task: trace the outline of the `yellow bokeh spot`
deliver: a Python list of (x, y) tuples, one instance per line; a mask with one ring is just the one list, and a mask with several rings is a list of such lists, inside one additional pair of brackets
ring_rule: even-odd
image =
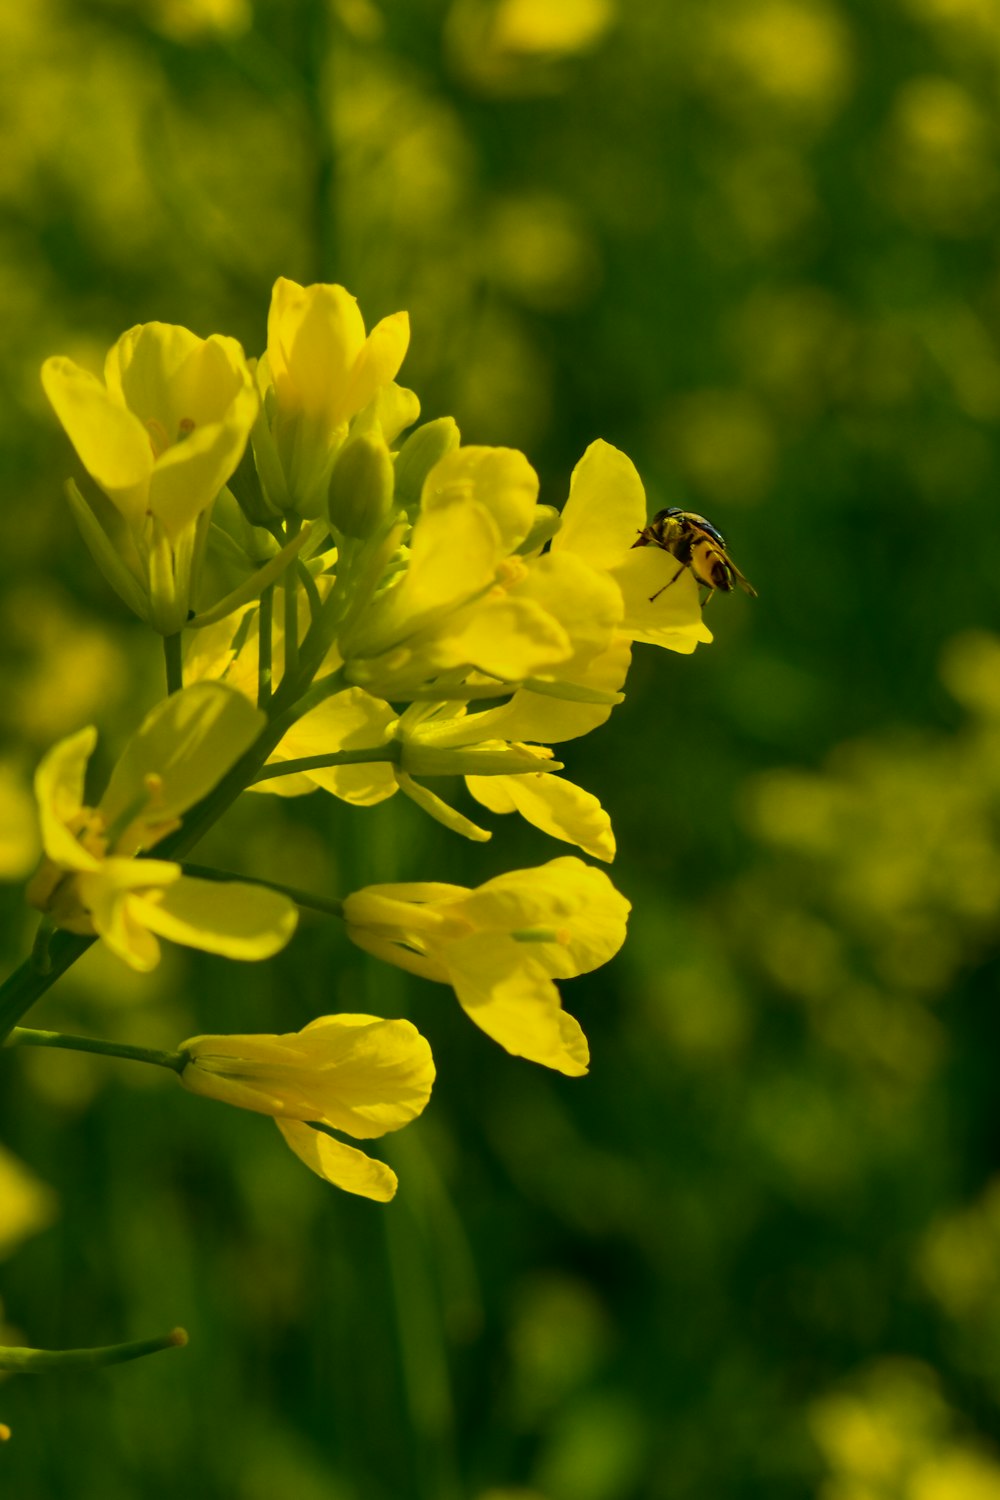
[(28, 876), (39, 859), (41, 848), (35, 803), (28, 780), (13, 761), (0, 759), (0, 880), (18, 881)]
[(8, 641), (16, 647), (19, 660), (5, 681), (6, 708), (20, 735), (38, 745), (45, 745), (116, 706), (128, 688), (127, 656), (112, 633), (78, 611), (67, 599), (51, 590), (27, 585), (6, 592), (1, 623)]
[(50, 1188), (36, 1178), (12, 1153), (0, 1145), (0, 1258), (9, 1255), (26, 1239), (46, 1228), (56, 1217), (56, 1196)]
[(253, 18), (249, 0), (155, 0), (151, 10), (151, 22), (164, 34), (181, 41), (196, 41), (202, 37), (237, 35), (249, 29)]
[(485, 92), (503, 94), (549, 92), (564, 85), (566, 74), (558, 65), (598, 46), (615, 18), (615, 0), (454, 0), (446, 22), (446, 44), (453, 65), (467, 83)]
[(940, 663), (940, 676), (952, 696), (967, 709), (990, 718), (1000, 718), (1000, 637), (986, 630), (970, 630), (952, 638), (945, 646)]
[(961, 1319), (1000, 1314), (1000, 1179), (993, 1179), (977, 1202), (965, 1209), (939, 1219), (928, 1229), (919, 1256), (919, 1268), (925, 1284), (951, 1316)]
[(601, 39), (615, 17), (612, 0), (502, 0), (495, 10), (492, 32), (493, 45), (499, 50), (523, 54), (571, 55), (592, 47)]
[(755, 397), (738, 390), (700, 390), (680, 399), (668, 415), (666, 441), (688, 481), (708, 500), (726, 503), (751, 503), (760, 500), (772, 482), (776, 461), (776, 442), (770, 418)]
[(559, 310), (575, 306), (595, 288), (601, 271), (598, 250), (568, 203), (553, 197), (537, 195), (506, 199), (496, 205), (489, 220), (484, 241), (485, 257), (496, 279), (529, 307)]
[(774, 112), (804, 122), (824, 123), (838, 108), (849, 90), (853, 69), (851, 40), (841, 17), (831, 6), (809, 0), (743, 0), (714, 8), (705, 17), (711, 39), (706, 60), (708, 85), (723, 105), (743, 111), (749, 106), (770, 105)]
[(991, 151), (992, 126), (974, 98), (953, 79), (932, 74), (909, 78), (896, 93), (886, 138), (883, 177), (886, 192), (902, 217), (931, 232), (961, 236), (978, 233), (995, 204), (999, 182)]

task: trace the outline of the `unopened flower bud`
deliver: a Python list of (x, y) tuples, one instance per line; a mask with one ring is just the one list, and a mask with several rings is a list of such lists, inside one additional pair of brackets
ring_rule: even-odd
[(372, 535), (390, 510), (393, 500), (393, 465), (387, 446), (375, 433), (367, 433), (349, 441), (338, 455), (331, 474), (329, 489), (329, 514), (331, 525), (344, 536), (365, 539)]
[(398, 452), (395, 462), (395, 489), (397, 506), (411, 513), (418, 507), (424, 480), (435, 464), (460, 445), (460, 432), (453, 418), (443, 417), (420, 425), (407, 439)]

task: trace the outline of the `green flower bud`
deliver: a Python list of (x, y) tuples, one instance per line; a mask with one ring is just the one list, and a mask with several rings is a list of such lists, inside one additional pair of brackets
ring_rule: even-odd
[(365, 539), (372, 536), (388, 513), (393, 503), (393, 466), (389, 450), (379, 435), (369, 432), (351, 440), (341, 450), (334, 464), (329, 485), (329, 516), (331, 525), (343, 536)]
[(409, 436), (396, 455), (395, 466), (395, 488), (397, 505), (412, 514), (418, 507), (424, 480), (436, 463), (460, 445), (460, 432), (453, 418), (443, 417), (421, 425)]

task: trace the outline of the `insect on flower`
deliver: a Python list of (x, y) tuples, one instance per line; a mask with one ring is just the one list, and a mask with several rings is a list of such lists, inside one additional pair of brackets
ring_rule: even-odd
[(757, 597), (757, 592), (728, 556), (724, 539), (717, 529), (702, 516), (676, 507), (660, 510), (641, 532), (632, 547), (654, 545), (671, 554), (681, 564), (671, 578), (649, 598), (651, 603), (677, 579), (685, 567), (690, 568), (697, 582), (708, 589), (705, 604), (715, 591), (729, 592), (738, 584), (750, 597)]

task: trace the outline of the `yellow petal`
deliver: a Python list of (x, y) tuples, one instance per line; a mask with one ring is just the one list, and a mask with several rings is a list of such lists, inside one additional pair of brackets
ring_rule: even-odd
[(487, 509), (496, 524), (503, 556), (513, 552), (531, 530), (539, 487), (538, 477), (524, 455), (517, 450), (469, 445), (450, 452), (432, 468), (424, 483), (421, 500), (422, 513), (429, 514), (442, 507), (449, 507), (457, 501), (476, 501)]
[(561, 624), (571, 642), (574, 662), (580, 665), (607, 650), (617, 628), (621, 625), (624, 609), (619, 587), (605, 571), (593, 567), (570, 553), (553, 556), (549, 553), (531, 562), (524, 576), (511, 590), (511, 596), (518, 599), (529, 598), (540, 605)]
[(181, 371), (203, 342), (198, 336), (182, 326), (155, 322), (129, 328), (109, 351), (105, 361), (105, 377), (109, 393), (135, 414), (146, 431), (146, 424), (156, 423), (168, 441), (173, 441), (179, 421), (186, 413), (175, 404), (176, 383)]
[(92, 725), (54, 745), (45, 755), (35, 772), (34, 785), (38, 804), (43, 846), (48, 857), (62, 869), (85, 871), (99, 868), (100, 861), (85, 849), (67, 826), (82, 810), (86, 767), (96, 745), (97, 731)]
[(394, 1173), (384, 1164), (367, 1156), (362, 1152), (300, 1122), (276, 1119), (275, 1123), (293, 1152), (315, 1173), (328, 1182), (349, 1192), (380, 1202), (389, 1202), (396, 1193), (398, 1181)]
[(429, 629), (455, 609), (492, 585), (502, 553), (497, 529), (487, 509), (475, 503), (458, 501), (419, 517), (411, 536), (409, 564), (401, 580), (373, 602), (357, 625), (339, 643), (345, 657), (376, 656), (422, 629)]
[(471, 893), (461, 905), (462, 915), (476, 927), (488, 930), (509, 932), (519, 929), (554, 928), (565, 934), (561, 942), (529, 944), (532, 956), (552, 977), (566, 978), (589, 971), (607, 962), (623, 946), (630, 903), (617, 891), (606, 874), (573, 856), (562, 856), (539, 867), (512, 871), (492, 879)]
[(160, 948), (147, 923), (148, 893), (180, 879), (180, 866), (170, 862), (111, 858), (103, 861), (98, 871), (77, 876), (78, 896), (83, 906), (89, 912), (94, 929), (113, 952), (135, 970), (148, 973), (159, 962)]
[(298, 919), (297, 908), (288, 898), (266, 887), (235, 882), (215, 882), (183, 876), (178, 880), (143, 903), (142, 914), (146, 927), (162, 936), (178, 943), (238, 960), (256, 961), (268, 958), (285, 947), (295, 930)]
[(405, 358), (410, 338), (409, 318), (407, 312), (397, 312), (378, 323), (370, 334), (350, 373), (341, 404), (335, 414), (336, 421), (346, 421), (369, 405), (381, 389), (393, 380)]
[(338, 414), (344, 403), (349, 377), (365, 344), (364, 322), (355, 298), (339, 285), (316, 284), (305, 288), (285, 278), (279, 278), (273, 289), (268, 321), (268, 359), (271, 377), (281, 410), (290, 412), (301, 411), (309, 417), (323, 419), (331, 428), (344, 419)]
[(586, 1038), (577, 1021), (563, 1010), (557, 989), (534, 959), (534, 945), (519, 944), (499, 934), (478, 934), (447, 946), (448, 973), (461, 1006), (475, 1023), (509, 1052), (572, 1076), (581, 1076), (588, 1071), (589, 1053)]
[(487, 842), (493, 835), (472, 822), (428, 788), (400, 770), (396, 777), (399, 789), (433, 818), (451, 831), (476, 842)]
[[(481, 737), (499, 735), (507, 739), (551, 745), (586, 734), (606, 721), (612, 711), (613, 704), (575, 702), (532, 691), (526, 687), (517, 691), (505, 705), (470, 717), (478, 721)], [(631, 640), (623, 634), (615, 637), (607, 650), (581, 664), (575, 658), (538, 674), (541, 678), (589, 687), (608, 693), (616, 693), (625, 681), (631, 659)]]
[(440, 626), (432, 639), (414, 641), (413, 648), (415, 659), (427, 676), (464, 667), (473, 668), (502, 680), (517, 681), (531, 676), (567, 658), (572, 652), (572, 640), (562, 624), (542, 605), (529, 598), (517, 598), (500, 591), (455, 613)]
[(286, 798), (294, 798), (310, 794), (318, 790), (320, 785), (308, 773), (292, 773), (287, 775), (275, 777), (253, 784), (247, 790), (255, 794), (276, 796)]
[(306, 1058), (323, 1068), (327, 1081), (317, 1089), (323, 1108), (312, 1117), (356, 1138), (373, 1138), (401, 1128), (424, 1111), (436, 1076), (430, 1045), (413, 1024), (405, 1020), (389, 1020), (363, 1015), (324, 1016), (307, 1025), (299, 1035)]
[(552, 540), (552, 553), (571, 552), (598, 568), (611, 568), (634, 543), (639, 532), (647, 523), (646, 498), (640, 478), (630, 459), (622, 452), (601, 439), (589, 446), (573, 472), (569, 497), (563, 510), (560, 530)]
[(42, 381), (47, 395), (86, 470), (131, 524), (137, 528), (142, 525), (153, 466), (153, 455), (149, 436), (138, 417), (113, 400), (100, 381), (67, 358), (55, 357), (47, 360), (42, 369)]
[(466, 776), (466, 783), (473, 797), (483, 805), (498, 813), (518, 811), (527, 821), (553, 837), (576, 845), (592, 856), (609, 862), (615, 858), (616, 846), (609, 816), (594, 795), (555, 774), (536, 774), (520, 776)]
[(400, 434), (418, 420), (420, 413), (420, 403), (416, 393), (392, 381), (379, 389), (372, 406), (372, 419), (379, 424), (385, 442), (391, 445)]
[(632, 639), (658, 645), (683, 654), (691, 654), (698, 643), (710, 643), (713, 635), (704, 624), (698, 585), (690, 568), (680, 566), (672, 554), (654, 546), (629, 550), (617, 565), (611, 568), (611, 575), (622, 591), (626, 613), (621, 627)]
[(148, 776), (157, 777), (157, 794), (131, 831), (129, 852), (140, 846), (145, 830), (176, 818), (210, 792), (254, 741), (265, 724), (265, 718), (242, 694), (222, 683), (201, 681), (167, 697), (148, 714), (118, 760), (99, 808), (109, 824), (122, 816), (127, 810), (149, 802)]
[[(288, 760), (336, 752), (380, 748), (388, 742), (390, 728), (398, 716), (389, 704), (356, 687), (343, 691), (324, 701), (295, 724), (281, 742), (271, 761)], [(397, 789), (392, 764), (373, 761), (353, 766), (318, 768), (306, 773), (310, 787), (319, 786), (345, 801), (364, 806), (373, 805), (393, 795)], [(275, 790), (282, 790), (281, 784), (287, 778), (275, 778)], [(262, 790), (274, 786), (273, 782), (262, 782)]]
[(180, 1048), (190, 1057), (181, 1080), (190, 1091), (258, 1112), (330, 1126), (357, 1138), (372, 1138), (401, 1128), (421, 1113), (429, 1098), (435, 1074), (430, 1046), (410, 1022), (351, 1014), (322, 1017), (296, 1033), (277, 1035), (205, 1035), (187, 1040)]
[(297, 1046), (298, 1034), (231, 1034), (227, 1035), (198, 1035), (181, 1043), (179, 1050), (190, 1058), (180, 1075), (183, 1086), (192, 1093), (257, 1113), (308, 1120), (317, 1110), (295, 1107), (301, 1103), (299, 1081), (302, 1070), (302, 1055)]

